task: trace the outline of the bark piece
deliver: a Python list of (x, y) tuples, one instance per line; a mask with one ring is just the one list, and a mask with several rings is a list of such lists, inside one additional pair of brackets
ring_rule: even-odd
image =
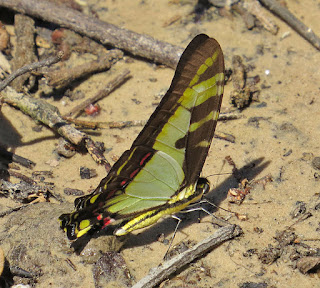
[[(15, 16), (15, 22), (16, 44), (15, 51), (12, 66), (12, 70), (14, 71), (28, 64), (35, 62), (37, 58), (35, 54), (35, 41), (34, 43), (35, 24), (34, 20), (30, 17), (25, 15), (17, 14)], [(24, 84), (28, 82), (28, 89), (32, 88), (35, 82), (35, 77), (29, 72), (12, 81), (11, 85), (15, 90), (19, 92), (23, 91)]]

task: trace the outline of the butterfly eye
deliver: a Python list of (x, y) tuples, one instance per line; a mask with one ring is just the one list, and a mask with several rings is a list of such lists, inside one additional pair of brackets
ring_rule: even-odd
[(208, 193), (210, 189), (210, 185), (209, 181), (205, 178), (199, 178), (197, 183), (196, 186), (196, 191), (199, 191), (199, 194), (206, 194)]

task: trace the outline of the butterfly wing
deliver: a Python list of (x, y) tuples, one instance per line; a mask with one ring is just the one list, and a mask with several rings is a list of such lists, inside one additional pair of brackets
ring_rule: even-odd
[(133, 144), (133, 147), (141, 145), (151, 147), (157, 150), (163, 151), (174, 158), (183, 168), (185, 175), (186, 184), (192, 183), (198, 178), (201, 171), (208, 152), (215, 129), (220, 110), (223, 95), (224, 77), (224, 60), (223, 53), (217, 41), (201, 33), (193, 39), (188, 46), (181, 57), (170, 87), (166, 94)]
[(130, 219), (154, 208), (165, 207), (172, 197), (184, 188), (194, 184), (200, 175), (213, 135), (219, 113), (222, 98), (224, 77), (224, 67), (222, 51), (217, 41), (202, 34), (195, 37), (188, 46), (181, 57), (170, 87), (166, 94), (129, 150), (124, 153), (92, 194), (76, 199), (75, 204), (76, 210), (70, 214), (60, 215), (61, 227), (65, 229), (69, 238), (74, 239), (81, 236), (96, 226), (103, 228), (111, 224), (117, 224), (123, 220)]

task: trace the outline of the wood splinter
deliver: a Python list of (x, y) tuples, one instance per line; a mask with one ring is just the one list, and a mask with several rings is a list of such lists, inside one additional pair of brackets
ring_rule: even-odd
[(91, 98), (87, 99), (75, 107), (68, 113), (63, 116), (65, 117), (71, 117), (71, 116), (75, 117), (79, 115), (88, 105), (93, 104), (107, 96), (117, 87), (126, 81), (130, 75), (130, 71), (126, 69), (110, 81), (106, 86), (106, 87), (101, 90), (95, 95)]

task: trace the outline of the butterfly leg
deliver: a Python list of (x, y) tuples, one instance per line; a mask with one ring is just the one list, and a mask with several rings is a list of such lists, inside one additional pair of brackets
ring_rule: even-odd
[[(196, 211), (202, 211), (211, 216), (213, 220), (213, 223), (217, 225), (222, 227), (230, 224), (225, 220), (217, 217), (202, 206), (199, 207), (199, 204), (205, 203), (209, 204), (214, 207), (219, 208), (215, 204), (204, 198), (200, 201), (196, 203), (189, 205), (187, 209), (180, 211), (180, 213), (186, 213)], [(193, 206), (198, 206), (196, 207), (191, 207)]]
[(174, 215), (171, 215), (171, 219), (172, 218), (178, 221), (173, 234), (170, 241), (169, 246), (163, 258), (163, 260), (167, 260), (168, 253), (171, 247), (177, 231), (179, 226), (182, 221), (180, 218)]

